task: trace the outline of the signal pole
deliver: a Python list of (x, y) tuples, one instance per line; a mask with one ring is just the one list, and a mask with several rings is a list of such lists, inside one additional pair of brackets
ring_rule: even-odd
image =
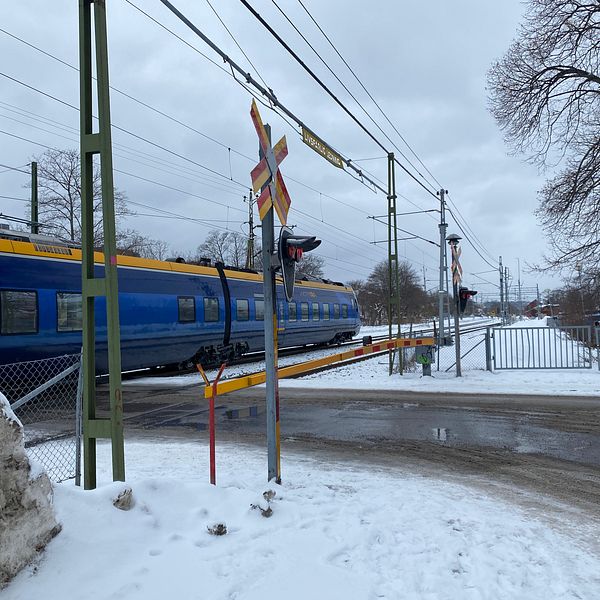
[[(281, 481), (279, 434), (279, 393), (277, 371), (278, 354), (277, 341), (277, 304), (275, 270), (277, 266), (275, 262), (274, 219), (274, 209), (271, 205), (262, 220), (261, 232), (262, 236), (263, 274), (265, 345), (267, 433), (268, 467), (268, 481), (274, 480), (279, 484)], [(269, 146), (271, 145), (271, 129), (269, 124), (265, 123), (264, 128), (267, 134)], [(261, 147), (259, 147), (259, 156), (261, 160), (266, 157)], [(272, 185), (268, 182), (263, 188)]]
[[(389, 152), (388, 157), (388, 263), (389, 299), (388, 300), (388, 338), (392, 339), (393, 319), (393, 311), (395, 306), (397, 317), (397, 332), (396, 337), (400, 337), (400, 302), (399, 279), (398, 250), (397, 221), (395, 182), (395, 169), (394, 154)], [(389, 375), (391, 375), (393, 370), (394, 356), (395, 350), (390, 350), (389, 355)], [(402, 375), (402, 361), (399, 357), (400, 372)], [(399, 349), (397, 354), (401, 357)]]
[(505, 308), (504, 285), (504, 271), (502, 263), (502, 255), (499, 258), (499, 267), (500, 289), (500, 313), (502, 326), (506, 324), (506, 312)]
[[(438, 349), (442, 346), (445, 336), (444, 313), (444, 304), (446, 293), (445, 284), (447, 268), (446, 253), (446, 238), (447, 224), (445, 220), (445, 196), (447, 190), (442, 189), (437, 193), (440, 198), (440, 222), (439, 226), (440, 234), (440, 255), (439, 278), (438, 303), (439, 314), (438, 317), (439, 322), (438, 333)], [(436, 364), (439, 371), (439, 359)]]
[(39, 234), (39, 209), (38, 186), (38, 174), (37, 169), (38, 165), (37, 162), (32, 162), (31, 165), (31, 233), (35, 234)]

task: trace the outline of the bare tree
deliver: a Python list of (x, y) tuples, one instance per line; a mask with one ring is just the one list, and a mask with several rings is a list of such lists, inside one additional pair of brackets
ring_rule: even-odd
[(229, 266), (241, 268), (245, 265), (247, 244), (247, 238), (241, 233), (226, 231), (211, 230), (208, 234), (205, 240), (197, 249), (197, 259), (208, 258), (215, 262), (221, 262)]
[(312, 252), (304, 254), (296, 266), (296, 278), (298, 279), (304, 277), (311, 279), (319, 279), (324, 277), (324, 259)]
[(146, 237), (139, 233), (134, 231), (130, 231), (120, 240), (117, 251), (121, 254), (125, 254), (158, 260), (165, 260), (169, 253), (169, 246), (167, 242)]
[[(366, 282), (358, 281), (349, 282), (357, 295), (363, 318), (366, 324), (373, 325), (380, 325), (389, 323), (388, 309), (390, 292), (387, 261), (382, 261), (376, 265)], [(420, 277), (414, 268), (405, 261), (401, 261), (399, 265), (399, 272), (401, 321), (413, 321), (433, 314), (434, 310), (431, 297), (426, 293), (420, 285)], [(392, 311), (395, 319), (395, 306), (392, 306)]]
[(600, 201), (600, 0), (528, 0), (529, 8), (517, 37), (503, 58), (492, 67), (488, 75), (491, 111), (513, 149), (524, 154), (533, 162), (543, 167), (559, 167), (557, 174), (550, 178), (540, 192), (540, 203), (536, 213), (549, 239), (551, 250), (545, 261), (544, 269), (572, 269), (577, 261), (584, 261), (590, 267), (600, 267), (600, 222), (597, 217)]
[[(38, 164), (39, 221), (51, 227), (43, 229), (45, 233), (77, 242), (81, 242), (81, 180), (79, 151), (74, 150), (48, 150), (34, 159)], [(102, 209), (100, 170), (95, 167), (93, 177), (94, 247), (103, 246)], [(115, 188), (115, 215), (119, 218), (133, 213), (126, 207), (126, 196)], [(117, 243), (132, 233), (117, 229)]]

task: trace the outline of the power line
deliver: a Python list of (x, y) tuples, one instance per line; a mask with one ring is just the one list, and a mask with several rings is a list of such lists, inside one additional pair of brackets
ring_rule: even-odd
[(337, 48), (301, 0), (298, 0), (298, 2), (322, 34), (339, 57), (381, 113), (389, 124), (404, 143), (409, 149), (418, 161), (438, 185), (440, 188), (443, 187), (423, 162), (393, 123), (365, 86), (352, 68), (344, 58)]
[[(37, 88), (33, 88), (33, 86), (29, 86), (26, 84), (24, 84), (28, 87), (38, 92), (48, 96), (49, 97), (70, 107), (71, 108), (78, 110), (76, 106), (75, 108), (74, 106), (46, 93), (41, 91), (42, 90), (37, 90)], [(27, 138), (22, 138), (24, 137), (14, 135), (7, 132), (2, 132), (8, 135), (10, 135), (18, 139), (22, 139), (22, 140), (37, 144), (50, 149), (51, 147), (44, 144), (40, 144), (31, 140), (27, 140)], [(340, 228), (336, 228), (335, 226), (331, 226), (333, 227), (346, 235), (351, 235), (349, 236), (354, 237), (357, 239), (362, 239), (357, 237), (359, 236), (354, 236), (351, 234)], [(160, 185), (163, 187), (171, 187), (169, 186), (165, 186), (165, 185), (158, 182), (155, 182), (151, 180), (146, 180), (148, 181), (155, 184)], [(180, 192), (185, 193), (189, 195), (193, 195), (188, 193), (181, 190), (179, 190), (175, 188), (170, 188)], [(217, 174), (225, 179), (227, 177), (222, 174), (218, 173)], [(130, 175), (135, 177), (135, 175), (125, 172), (124, 171), (125, 174)], [(336, 201), (340, 202), (342, 202), (338, 200), (332, 197), (330, 197)], [(311, 215), (306, 215), (307, 217), (312, 218)], [(359, 171), (356, 171), (361, 175), (363, 174)], [(10, 78), (10, 75), (9, 77), (10, 79), (15, 80), (14, 78)], [(148, 141), (149, 143), (148, 139), (143, 141)], [(361, 240), (366, 242), (367, 244), (366, 240)], [(126, 131), (128, 132), (126, 133), (132, 133), (130, 132)], [(224, 206), (228, 206), (226, 205), (221, 205)], [(24, 82), (20, 82), (18, 83), (22, 83)], [(167, 150), (168, 152), (168, 149), (164, 149)], [(55, 132), (54, 135), (56, 135)], [(160, 148), (163, 149), (165, 148)], [(297, 211), (300, 212), (302, 211)]]
[(448, 211), (454, 219), (457, 226), (470, 246), (474, 249), (476, 253), (488, 266), (493, 267), (497, 266), (492, 263), (485, 257), (483, 255), (477, 247), (470, 238), (470, 236), (466, 233), (461, 224), (456, 218), (456, 217), (448, 207)]
[[(466, 220), (456, 205), (449, 196), (447, 193), (447, 197), (452, 207), (460, 217), (464, 223), (465, 229), (469, 231), (470, 235), (478, 244), (481, 250), (494, 262), (495, 259), (479, 239), (472, 229), (467, 223)], [(456, 215), (452, 213), (455, 220), (458, 219)]]
[(267, 84), (256, 67), (241, 46), (235, 37), (213, 6), (210, 1), (211, 0), (206, 0), (208, 5), (216, 16), (238, 48), (252, 67), (256, 72), (258, 76), (264, 85), (267, 86)]
[(1, 195), (0, 194), (0, 198), (24, 202), (30, 202), (30, 200), (11, 196)]
[[(208, 176), (199, 174), (191, 169), (165, 159), (119, 143), (113, 142), (113, 147), (129, 154), (139, 156), (145, 160), (149, 160), (160, 165), (158, 166), (137, 160), (115, 153), (115, 155), (172, 175), (219, 190), (220, 192), (238, 196), (239, 192), (228, 189), (224, 186), (230, 182), (213, 179)], [(78, 133), (78, 129), (76, 128), (32, 112), (16, 107), (17, 111), (7, 107), (13, 106), (0, 100), (0, 107), (15, 113), (23, 117), (46, 124), (71, 133)], [(49, 133), (54, 133), (28, 123), (0, 114), (0, 117), (6, 118)], [(164, 164), (187, 174), (193, 175), (194, 179), (187, 177), (179, 172), (170, 171), (164, 168)], [(77, 144), (79, 140), (74, 140), (66, 138)]]
[[(295, 115), (284, 105), (278, 100), (272, 89), (264, 87), (254, 79), (250, 73), (246, 73), (242, 68), (215, 44), (196, 26), (168, 0), (159, 0), (191, 30), (199, 37), (227, 63), (231, 66), (232, 71), (231, 75), (238, 83), (247, 89), (246, 86), (235, 77), (234, 71), (244, 78), (247, 84), (251, 84), (255, 88), (266, 98), (272, 103), (272, 109), (280, 111), (295, 122), (298, 126), (311, 130)], [(354, 171), (383, 193), (387, 193), (386, 189), (382, 188), (371, 179), (363, 174), (359, 168), (354, 166), (351, 160), (346, 158), (340, 153), (349, 169)], [(124, 0), (136, 8), (130, 0)], [(137, 9), (144, 14), (141, 9)]]
[(8, 171), (14, 171), (19, 172), (30, 175), (30, 172), (18, 167), (13, 167), (8, 165), (2, 164), (0, 164), (0, 168), (1, 167), (5, 168)]
[[(391, 154), (385, 147), (339, 99), (306, 64), (277, 33), (246, 0), (239, 0), (286, 50), (305, 70), (350, 117), (386, 154)], [(437, 199), (434, 192), (430, 189), (402, 164), (398, 159), (394, 157), (394, 162), (420, 186), (429, 194)], [(168, 0), (161, 0), (165, 5), (169, 5)]]
[[(245, 210), (225, 204), (219, 202), (194, 193), (183, 190), (131, 173), (115, 168), (114, 171), (162, 187), (193, 197), (195, 197), (231, 210), (236, 210), (245, 214)], [(50, 150), (58, 151), (58, 149), (54, 147), (2, 130), (0, 130), (0, 134), (4, 134), (17, 139), (43, 147)], [(24, 171), (23, 172), (30, 174)]]
[[(392, 145), (419, 175), (424, 179), (424, 177), (410, 160), (394, 142), (379, 124), (375, 120), (363, 105), (334, 71), (328, 63), (322, 57), (312, 44), (293, 22), (277, 3), (276, 0), (270, 0), (274, 5), (303, 40), (327, 69), (356, 103), (360, 107), (362, 111)], [(359, 162), (355, 158), (353, 162)]]
[[(149, 144), (192, 164), (221, 177), (227, 180), (232, 181), (244, 189), (248, 189), (248, 184), (243, 183), (236, 180), (205, 165), (178, 153), (162, 145), (152, 141), (127, 129), (112, 123), (111, 126), (112, 128), (127, 134), (139, 140)], [(80, 111), (78, 107), (53, 95), (43, 91), (20, 80), (10, 76), (0, 71), (0, 75), (14, 82), (53, 100), (78, 112)]]
[[(228, 150), (254, 163), (255, 159), (208, 135), (192, 126), (118, 88), (111, 85), (110, 89), (138, 104), (166, 118)], [(68, 67), (76, 72), (80, 70), (75, 66), (49, 52), (1, 28), (1, 32), (22, 43), (48, 57)], [(128, 0), (124, 0), (130, 5), (169, 33), (197, 52), (229, 75), (231, 74), (172, 31), (147, 13)], [(291, 122), (271, 105), (265, 103), (259, 98), (255, 97), (255, 99), (268, 108), (273, 111), (281, 118), (296, 132), (295, 128)], [(254, 92), (234, 76), (234, 80), (238, 83), (247, 91), (254, 96)], [(306, 187), (310, 187), (303, 183), (288, 176), (289, 179)], [(333, 200), (347, 206), (351, 206), (331, 196), (328, 196)], [(362, 171), (371, 174), (363, 168)], [(364, 184), (364, 181), (360, 180), (359, 181)], [(384, 192), (386, 190), (379, 188)], [(363, 211), (366, 216), (367, 212)]]
[[(395, 227), (396, 230), (407, 234), (433, 245), (437, 246), (439, 249), (439, 243), (436, 242), (423, 237), (417, 234), (398, 227)], [(382, 224), (387, 225), (387, 223), (379, 218), (374, 216), (368, 217)]]

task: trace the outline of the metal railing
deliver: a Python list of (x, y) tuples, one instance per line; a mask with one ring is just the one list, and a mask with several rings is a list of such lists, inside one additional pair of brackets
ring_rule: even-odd
[(51, 480), (58, 482), (73, 478), (79, 483), (80, 475), (81, 423), (81, 355), (77, 354), (32, 361), (0, 365), (0, 390), (11, 403), (11, 407), (23, 425), (26, 450), (30, 458), (43, 466)]
[(523, 327), (489, 328), (486, 347), (488, 370), (531, 369), (579, 369), (592, 368), (598, 361), (595, 350), (598, 346), (598, 329), (590, 326), (559, 326), (555, 327)]

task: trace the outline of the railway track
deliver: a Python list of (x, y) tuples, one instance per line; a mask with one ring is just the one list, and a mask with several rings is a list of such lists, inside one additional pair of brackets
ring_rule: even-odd
[[(125, 416), (125, 421), (146, 428), (183, 425), (194, 423), (194, 427), (198, 427), (198, 419), (202, 420), (207, 408), (203, 402), (197, 403), (202, 397), (203, 384), (199, 375), (197, 379), (190, 380), (188, 384), (165, 385), (152, 389), (144, 390), (143, 394), (147, 410), (137, 408), (133, 413)], [(295, 378), (326, 371), (383, 356), (388, 353), (388, 349), (375, 353), (350, 359), (343, 362), (316, 368), (292, 377)], [(279, 354), (287, 357), (302, 354), (313, 353), (318, 350), (325, 350), (322, 346), (310, 348), (303, 347), (287, 349)], [(466, 335), (481, 332), (494, 323), (487, 320), (484, 324), (473, 324), (463, 327), (461, 334)], [(257, 353), (250, 359), (238, 362), (236, 366), (255, 363), (265, 358), (262, 353)], [(251, 375), (263, 369), (255, 369), (242, 372), (238, 371), (232, 377), (225, 377), (220, 381)], [(123, 379), (128, 379), (135, 385), (135, 379), (148, 376), (147, 372), (127, 374)], [(413, 335), (433, 335), (433, 328), (413, 330)], [(173, 392), (179, 396), (183, 394), (184, 401), (172, 403), (164, 399), (172, 397)], [(169, 373), (163, 371), (155, 374), (168, 378), (175, 375), (182, 375), (181, 371)], [(340, 344), (338, 346), (357, 346), (362, 344), (362, 339)], [(389, 338), (386, 335), (371, 336), (374, 343)], [(221, 402), (216, 408), (221, 411), (227, 410), (228, 405)], [(337, 352), (337, 347), (328, 347), (333, 352)], [(197, 399), (190, 399), (197, 394)], [(104, 408), (108, 411), (108, 404)]]
[[(362, 346), (362, 338), (349, 341), (340, 343), (333, 346), (316, 345), (287, 348), (279, 351), (279, 358), (285, 358), (302, 354), (309, 354), (319, 351), (331, 350), (333, 354), (341, 347)], [(123, 374), (123, 380), (133, 380), (143, 377), (172, 377), (196, 372), (195, 367), (184, 370), (170, 370), (160, 369), (152, 371), (146, 370)], [(499, 322), (490, 318), (483, 323), (464, 325), (461, 330), (461, 335), (466, 335), (483, 331)], [(228, 365), (235, 366), (256, 364), (264, 360), (264, 353), (260, 352), (246, 355), (240, 359)], [(344, 366), (386, 354), (388, 350), (382, 351), (342, 362)], [(414, 336), (431, 336), (435, 334), (434, 328), (419, 328), (406, 332)], [(222, 381), (250, 375), (263, 370), (263, 368), (239, 372), (230, 377), (224, 376)], [(294, 377), (330, 370), (341, 365), (336, 364), (315, 369)], [(388, 334), (368, 336), (374, 343), (388, 339)]]

